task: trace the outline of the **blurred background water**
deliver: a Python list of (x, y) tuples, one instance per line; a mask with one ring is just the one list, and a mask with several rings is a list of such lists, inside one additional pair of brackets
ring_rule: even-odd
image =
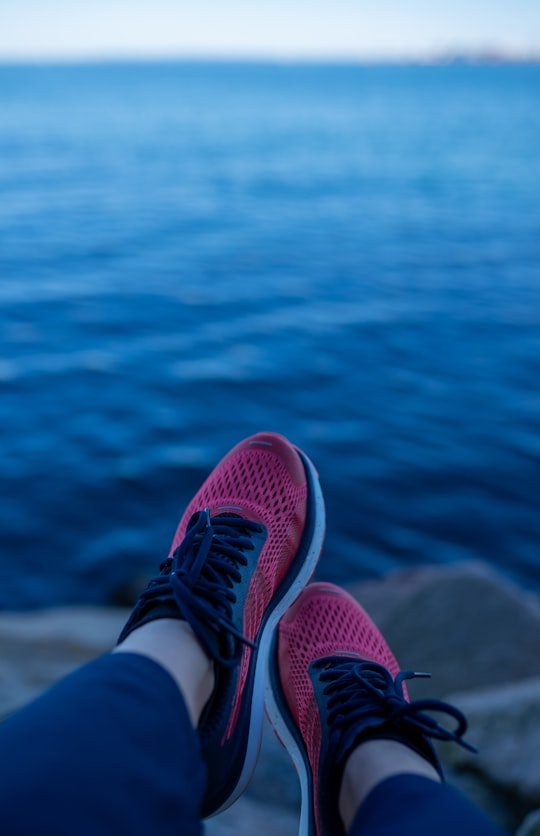
[(195, 488), (231, 445), (259, 428), (282, 432), (305, 449), (318, 466), (328, 506), (327, 546), (317, 576), (339, 582), (380, 575), (395, 567), (472, 558), (487, 560), (525, 585), (538, 587), (540, 524), (540, 66), (365, 66), (290, 64), (149, 63), (0, 67), (0, 608), (21, 608), (63, 603), (115, 601), (130, 578), (152, 573), (167, 550), (179, 516)]

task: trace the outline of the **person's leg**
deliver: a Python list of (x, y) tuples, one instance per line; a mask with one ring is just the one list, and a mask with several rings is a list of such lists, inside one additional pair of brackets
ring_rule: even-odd
[(376, 785), (358, 808), (347, 832), (351, 836), (395, 836), (397, 827), (403, 836), (473, 836), (502, 836), (501, 832), (464, 796), (451, 786), (408, 771), (383, 780)]
[(241, 443), (215, 468), (188, 507), (177, 529), (170, 556), (161, 564), (161, 572), (142, 593), (121, 635), (115, 651), (71, 675), (0, 727), (0, 822), (11, 836), (36, 832), (58, 836), (106, 836), (180, 833), (190, 836), (200, 831), (200, 819), (227, 807), (243, 792), (255, 765), (262, 730), (263, 684), (270, 642), (275, 625), (312, 575), (322, 547), (324, 532), (324, 507), (316, 473), (308, 459), (279, 435), (264, 432)]
[[(343, 590), (330, 584), (309, 585), (281, 620), (271, 651), (267, 705), (268, 715), (278, 735), (291, 754), (300, 778), (302, 794), (300, 836), (339, 836), (347, 831), (354, 836), (393, 836), (396, 832), (418, 836), (445, 836), (459, 831), (462, 836), (495, 836), (499, 832), (467, 800), (444, 783), (441, 768), (430, 738), (454, 741), (471, 749), (462, 738), (467, 726), (464, 716), (451, 705), (433, 700), (410, 702), (403, 682), (421, 674), (399, 671), (399, 666), (380, 632), (355, 600)], [(447, 713), (456, 723), (455, 731), (448, 731), (431, 717), (430, 711)]]
[(192, 629), (186, 621), (166, 618), (146, 623), (129, 634), (124, 641), (118, 644), (114, 653), (137, 653), (152, 659), (163, 667), (171, 676), (183, 696), (193, 727), (197, 727), (202, 711), (212, 692), (215, 679), (212, 661), (194, 635)]
[(350, 828), (360, 806), (377, 786), (385, 781), (405, 774), (425, 778), (436, 784), (441, 784), (440, 777), (434, 766), (417, 753), (395, 740), (370, 740), (356, 747), (348, 758), (344, 768), (338, 801), (339, 811), (346, 830)]
[[(200, 832), (200, 809), (205, 786), (205, 771), (201, 757), (199, 741), (177, 684), (165, 667), (147, 656), (132, 652), (110, 654), (86, 665), (54, 686), (32, 703), (0, 725), (0, 818), (2, 832), (14, 836), (27, 836), (34, 833), (44, 836), (117, 836), (128, 833), (132, 836), (147, 836), (150, 832), (164, 836), (197, 836)], [(188, 645), (179, 636), (178, 654)]]

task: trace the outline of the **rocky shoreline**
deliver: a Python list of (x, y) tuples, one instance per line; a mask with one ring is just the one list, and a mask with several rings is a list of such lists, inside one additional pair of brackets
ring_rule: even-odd
[[(447, 698), (467, 714), (471, 726), (467, 737), (480, 751), (474, 756), (457, 746), (441, 745), (440, 750), (447, 777), (489, 814), (505, 831), (527, 836), (540, 835), (540, 754), (540, 596), (523, 590), (485, 564), (475, 562), (404, 570), (377, 581), (361, 582), (348, 587), (383, 631), (403, 667), (432, 672), (432, 679), (416, 682), (411, 696)], [(56, 680), (90, 658), (109, 650), (126, 618), (126, 609), (75, 607), (27, 613), (0, 613), (0, 718), (8, 715)], [(206, 823), (207, 836), (297, 834), (299, 795), (298, 780), (285, 751), (266, 727), (258, 766), (247, 793), (230, 810)]]

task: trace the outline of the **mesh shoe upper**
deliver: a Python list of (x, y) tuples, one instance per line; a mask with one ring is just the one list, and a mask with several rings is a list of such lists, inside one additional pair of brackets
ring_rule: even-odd
[(334, 655), (339, 647), (339, 653), (345, 655), (362, 653), (363, 657), (380, 662), (395, 676), (399, 671), (399, 666), (381, 634), (366, 614), (359, 618), (359, 604), (350, 596), (335, 586), (318, 584), (308, 588), (301, 599), (279, 623), (279, 669), (281, 682), (287, 683), (286, 694), (289, 705), (306, 746), (310, 763), (318, 763), (321, 743), (321, 726), (319, 722), (313, 722), (315, 697), (311, 678), (308, 674), (308, 669), (314, 660)]
[[(347, 757), (358, 744), (365, 740), (387, 738), (397, 740), (418, 752), (440, 771), (440, 765), (429, 739), (454, 740), (471, 749), (461, 738), (467, 726), (463, 715), (454, 707), (436, 700), (409, 702), (404, 681), (418, 675), (411, 671), (399, 672), (399, 666), (380, 632), (356, 601), (342, 589), (329, 584), (313, 584), (307, 588), (281, 620), (270, 660), (270, 685), (267, 698), (268, 714), (280, 738), (289, 749), (300, 776), (302, 792), (301, 836), (319, 836), (344, 833), (338, 809), (338, 800), (342, 774)], [(449, 714), (458, 723), (455, 730), (447, 730), (425, 712), (430, 710)]]

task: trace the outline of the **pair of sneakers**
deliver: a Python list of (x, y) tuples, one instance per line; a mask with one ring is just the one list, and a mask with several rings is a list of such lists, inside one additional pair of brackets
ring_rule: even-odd
[[(190, 503), (179, 524), (168, 558), (162, 563), (159, 574), (142, 593), (118, 641), (149, 620), (168, 617), (185, 619), (214, 663), (215, 687), (197, 725), (207, 769), (207, 784), (201, 816), (205, 818), (225, 810), (243, 793), (253, 772), (260, 747), (265, 706), (269, 720), (294, 761), (301, 782), (302, 800), (300, 834), (339, 833), (342, 827), (338, 810), (339, 787), (348, 755), (364, 740), (382, 738), (396, 739), (418, 752), (441, 772), (431, 737), (461, 741), (467, 723), (457, 709), (437, 701), (410, 702), (403, 681), (416, 675), (410, 671), (402, 672), (380, 632), (357, 602), (341, 588), (327, 583), (309, 583), (322, 550), (325, 530), (324, 502), (316, 470), (306, 455), (276, 433), (260, 433), (241, 442), (217, 465)], [(443, 728), (426, 711), (448, 711), (458, 724), (453, 732)]]

